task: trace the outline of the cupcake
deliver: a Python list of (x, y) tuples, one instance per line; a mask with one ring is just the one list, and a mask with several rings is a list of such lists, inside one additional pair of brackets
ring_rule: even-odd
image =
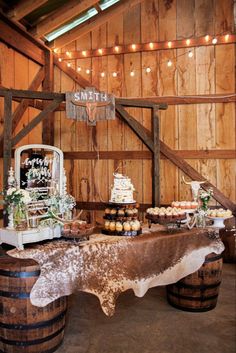
[(110, 222), (110, 223), (109, 227), (111, 231), (115, 231), (116, 229), (116, 222)]
[(191, 208), (194, 209), (198, 208), (198, 202), (194, 201), (191, 203)]
[(109, 209), (111, 208), (106, 208), (105, 210), (105, 214), (108, 215), (109, 215), (111, 210)]
[(134, 208), (133, 211), (133, 216), (137, 216), (138, 215), (138, 211), (137, 208)]
[(133, 215), (133, 210), (131, 209), (126, 209), (126, 212), (125, 212), (128, 217), (132, 217)]
[(131, 230), (131, 226), (130, 222), (124, 222), (123, 225), (124, 231), (130, 231)]
[(123, 226), (121, 222), (116, 222), (116, 230), (117, 232), (121, 232), (123, 230)]
[(124, 217), (125, 213), (126, 212), (122, 209), (119, 209), (117, 214), (118, 214), (119, 217)]
[(114, 207), (113, 209), (110, 210), (110, 214), (113, 216), (116, 215), (117, 211)]
[(110, 229), (110, 221), (106, 221), (104, 227), (105, 225), (105, 229), (108, 230)]

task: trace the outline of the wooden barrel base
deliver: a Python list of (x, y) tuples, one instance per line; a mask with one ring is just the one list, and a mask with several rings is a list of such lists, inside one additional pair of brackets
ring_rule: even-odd
[(222, 255), (210, 254), (206, 258), (204, 263), (199, 270), (182, 279), (176, 283), (168, 285), (166, 288), (167, 290), (167, 299), (169, 304), (176, 308), (180, 310), (192, 312), (205, 312), (211, 310), (215, 308), (217, 304), (218, 295), (221, 282), (222, 268)]
[(55, 352), (62, 343), (64, 336), (65, 320), (67, 305), (67, 298), (63, 297), (58, 299), (44, 307), (37, 307), (32, 305), (30, 301), (30, 292), (40, 273), (39, 265), (33, 260), (23, 260), (6, 257), (1, 258), (0, 269), (0, 298), (1, 302), (0, 319), (0, 353), (50, 353)]

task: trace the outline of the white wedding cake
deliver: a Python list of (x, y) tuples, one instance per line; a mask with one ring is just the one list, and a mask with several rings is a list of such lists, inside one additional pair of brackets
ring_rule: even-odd
[(131, 182), (130, 178), (121, 174), (117, 173), (114, 174), (114, 184), (111, 191), (111, 197), (110, 202), (115, 203), (132, 203), (136, 202), (133, 198), (133, 193), (135, 190), (133, 185)]

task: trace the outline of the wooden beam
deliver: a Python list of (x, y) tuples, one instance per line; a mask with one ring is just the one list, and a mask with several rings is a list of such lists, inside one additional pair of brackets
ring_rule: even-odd
[(167, 104), (158, 104), (154, 101), (146, 100), (145, 98), (141, 99), (131, 98), (116, 98), (115, 101), (115, 103), (123, 106), (131, 107), (150, 108), (158, 107), (159, 110), (166, 110), (167, 108)]
[(118, 103), (116, 106), (116, 111), (118, 114), (128, 125), (142, 141), (153, 153), (154, 149), (154, 146), (153, 139), (152, 139), (150, 131), (149, 131), (145, 128), (135, 119), (120, 105)]
[[(52, 52), (47, 51), (46, 53), (45, 51), (45, 78), (43, 82), (43, 91), (48, 91), (52, 92), (53, 91), (54, 83), (54, 71), (53, 60), (53, 56)], [(49, 114), (47, 119), (43, 119), (42, 126), (42, 143), (48, 145), (54, 145), (54, 114), (53, 112)], [(48, 104), (44, 102), (44, 108)]]
[(65, 100), (65, 94), (61, 93), (47, 92), (40, 92), (36, 91), (22, 90), (10, 89), (6, 88), (8, 89), (0, 89), (0, 96), (4, 96), (10, 92), (12, 95), (12, 97), (22, 98), (35, 99), (49, 100), (56, 99), (60, 100), (61, 102)]
[[(9, 93), (5, 96), (4, 103), (4, 135), (3, 148), (4, 146), (3, 153), (3, 190), (7, 190), (8, 178), (8, 172), (10, 168), (11, 164), (11, 151), (12, 143), (11, 145), (12, 139), (11, 141), (12, 133), (12, 97), (11, 93)], [(8, 225), (7, 224), (7, 214), (4, 218), (4, 226)]]
[[(236, 95), (233, 91), (233, 93), (225, 94), (200, 95), (192, 96), (188, 95), (184, 96), (161, 96), (145, 97), (139, 98), (141, 97), (135, 97), (131, 98), (134, 99), (138, 101), (140, 100), (144, 100), (153, 104), (166, 104), (170, 105), (187, 104), (197, 104), (218, 103), (225, 103), (236, 102)], [(119, 98), (120, 101), (124, 101), (122, 100), (126, 98)]]
[[(235, 150), (172, 150), (176, 155), (184, 159), (236, 159), (236, 154)], [(124, 159), (129, 160), (134, 160), (145, 159), (152, 160), (152, 153), (149, 151), (99, 151), (99, 160), (120, 160)], [(69, 152), (65, 151), (64, 154), (64, 158), (70, 160), (79, 160), (98, 159), (98, 154), (94, 151), (73, 151)], [(161, 159), (167, 159), (162, 153), (160, 156)]]
[[(169, 160), (179, 168), (193, 180), (203, 181), (207, 178), (205, 178), (189, 164), (184, 160), (175, 154), (166, 144), (161, 141), (160, 140), (160, 145), (161, 151)], [(210, 187), (213, 189), (213, 198), (217, 201), (224, 207), (230, 209), (235, 215), (236, 213), (236, 205), (230, 200), (219, 190), (212, 184), (209, 182), (206, 183), (201, 185), (202, 188), (206, 190)]]
[(153, 154), (152, 173), (152, 202), (153, 206), (159, 206), (160, 204), (160, 147), (159, 126), (158, 107), (154, 107), (152, 111), (152, 122), (153, 142), (154, 146), (153, 147)]
[(61, 101), (61, 99), (57, 98), (58, 99), (54, 99), (51, 103), (49, 103), (45, 109), (36, 116), (33, 120), (29, 122), (29, 124), (18, 133), (12, 140), (12, 146), (14, 146), (24, 137), (37, 125), (46, 118), (47, 118), (48, 114), (49, 114), (55, 110), (60, 103)]
[[(168, 41), (159, 41), (161, 42), (143, 43), (135, 43), (135, 50), (131, 44), (118, 44), (118, 51), (114, 50), (116, 46), (108, 47), (103, 47), (102, 56), (114, 55), (118, 55), (131, 53), (146, 52), (150, 51), (151, 52), (169, 50)], [(191, 38), (191, 43), (190, 45), (186, 43), (186, 39), (174, 40), (171, 41), (171, 49), (186, 48), (186, 53), (195, 47), (208, 46), (213, 46), (212, 41), (206, 42), (204, 37), (195, 38)], [(225, 35), (216, 36), (217, 40), (217, 45), (229, 45), (236, 42), (236, 35), (230, 34), (226, 42)], [(77, 51), (70, 51), (70, 57), (67, 56), (66, 53), (60, 53), (60, 57), (64, 60), (80, 59), (84, 58), (82, 49)], [(99, 52), (98, 48), (86, 50), (86, 58), (92, 58), (101, 56), (101, 53)]]
[(93, 5), (97, 3), (97, 0), (72, 0), (70, 1), (65, 2), (65, 4), (55, 11), (50, 15), (43, 20), (41, 21), (34, 27), (29, 31), (32, 35), (38, 38), (47, 33), (53, 32), (52, 31), (76, 16), (92, 7)]
[[(200, 151), (194, 150), (172, 150), (176, 155), (184, 159), (236, 159), (236, 154), (235, 150), (198, 150)], [(149, 151), (143, 151), (137, 150), (139, 151), (99, 151), (99, 159), (102, 160), (143, 160), (141, 159), (152, 160), (152, 153)], [(94, 151), (64, 151), (64, 159), (69, 160), (89, 160), (89, 159), (93, 160), (98, 158), (98, 154)], [(161, 159), (166, 159), (168, 158), (161, 153), (160, 156)], [(14, 152), (12, 152), (12, 158), (14, 158)], [(2, 154), (0, 154), (0, 157), (2, 157)]]
[(1, 13), (0, 14), (0, 39), (8, 45), (30, 59), (41, 65), (44, 65), (44, 51), (50, 49), (32, 37), (29, 33), (25, 31), (19, 26), (18, 26)]
[[(30, 102), (30, 100), (28, 99), (22, 99), (20, 103), (15, 110), (13, 114), (12, 121), (12, 131), (13, 133), (15, 129), (21, 118), (28, 107)], [(31, 83), (29, 87), (30, 90), (36, 90), (40, 85), (41, 84), (44, 77), (44, 67), (40, 68), (38, 72)], [(0, 155), (2, 155), (3, 148), (3, 144), (4, 134), (3, 134), (1, 135), (0, 136)]]
[(67, 66), (65, 62), (61, 62), (59, 61), (57, 56), (55, 54), (54, 56), (54, 64), (61, 70), (71, 78), (83, 88), (89, 87), (93, 87), (99, 90), (96, 86), (91, 84), (88, 80), (85, 79), (73, 69), (72, 68)]
[[(161, 153), (193, 180), (197, 180), (202, 181), (206, 179), (183, 159), (175, 154), (174, 151), (169, 148), (164, 142), (160, 141), (160, 147)], [(151, 137), (151, 133), (129, 114), (125, 110), (119, 106), (116, 107), (120, 117), (127, 123), (136, 134), (145, 144), (153, 153), (154, 147), (153, 141)], [(236, 215), (236, 205), (230, 200), (219, 190), (212, 184), (209, 181), (208, 183), (202, 184), (202, 188), (206, 190), (211, 186), (213, 190), (213, 198), (217, 201), (224, 207), (230, 209)]]
[(46, 0), (19, 0), (16, 5), (7, 13), (8, 17), (17, 21), (21, 19), (48, 1)]
[(120, 0), (119, 2), (99, 13), (93, 17), (82, 24), (67, 32), (54, 40), (54, 41), (48, 45), (53, 48), (61, 48), (82, 36), (87, 33), (102, 25), (108, 21), (113, 17), (128, 10), (130, 8), (143, 1), (144, 0)]

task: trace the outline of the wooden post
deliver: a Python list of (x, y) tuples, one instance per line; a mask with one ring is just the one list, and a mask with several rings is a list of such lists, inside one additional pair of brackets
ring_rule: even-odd
[[(7, 187), (8, 176), (8, 172), (10, 168), (11, 164), (11, 156), (12, 140), (11, 142), (12, 134), (12, 95), (10, 92), (5, 94), (4, 101), (4, 131), (3, 152), (3, 190), (5, 191)], [(6, 212), (5, 214), (4, 212), (4, 226), (6, 226), (8, 221)]]
[[(53, 55), (51, 51), (47, 50), (45, 52), (45, 77), (43, 83), (43, 91), (52, 92), (53, 90), (54, 81), (53, 68)], [(49, 114), (48, 114), (47, 118), (43, 120), (42, 125), (42, 140), (43, 144), (52, 145), (54, 145), (54, 114), (53, 112)]]
[(152, 119), (153, 141), (154, 147), (153, 152), (153, 156), (152, 175), (152, 202), (153, 206), (160, 206), (160, 149), (159, 128), (158, 105), (152, 108)]

